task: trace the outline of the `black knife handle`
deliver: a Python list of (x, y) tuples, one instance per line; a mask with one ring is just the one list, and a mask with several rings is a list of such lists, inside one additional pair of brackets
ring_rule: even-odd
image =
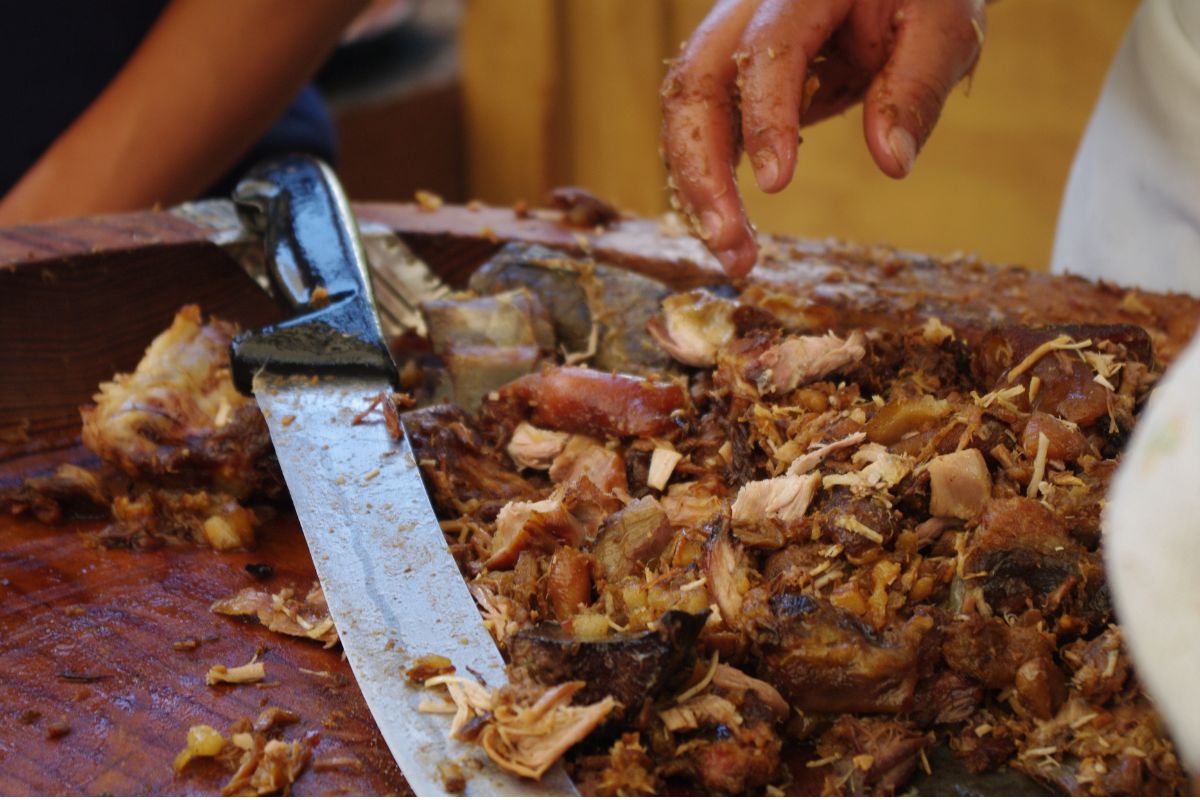
[(278, 375), (338, 375), (377, 376), (395, 382), (396, 369), (389, 354), (376, 310), (365, 256), (348, 201), (331, 168), (309, 156), (290, 155), (256, 166), (236, 188), (234, 198), (246, 223), (262, 232), (267, 266), (277, 290), (301, 315), (288, 321), (237, 336), (231, 346), (233, 381), (239, 390), (249, 395), (254, 375), (263, 370)]

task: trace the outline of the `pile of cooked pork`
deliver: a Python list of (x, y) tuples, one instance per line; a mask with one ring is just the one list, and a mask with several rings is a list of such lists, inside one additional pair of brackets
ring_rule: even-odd
[[(1103, 496), (1139, 407), (1158, 376), (1150, 336), (1137, 326), (1006, 326), (968, 335), (932, 316), (917, 326), (860, 330), (801, 330), (729, 288), (671, 293), (645, 279), (544, 251), (516, 248), (504, 252), (475, 275), (471, 293), (439, 300), (426, 309), (438, 359), (428, 381), (449, 402), (410, 412), (404, 420), (447, 535), (492, 634), (509, 657), (514, 687), (533, 698), (550, 687), (571, 684), (575, 707), (614, 701), (604, 720), (544, 729), (530, 752), (567, 753), (568, 768), (586, 793), (761, 792), (784, 786), (825, 793), (888, 793), (938, 769), (970, 785), (973, 773), (1010, 776), (1000, 793), (1038, 791), (1028, 778), (1067, 793), (1179, 792), (1186, 780), (1158, 718), (1133, 676), (1110, 605), (1099, 548)], [(484, 730), (498, 700), (476, 710)], [(949, 790), (950, 784), (923, 783), (926, 791)]]
[[(938, 316), (879, 315), (868, 329), (845, 328), (804, 313), (804, 298), (724, 286), (675, 293), (651, 278), (539, 248), (508, 246), (474, 274), (468, 291), (425, 303), (431, 351), (406, 365), (403, 375), (423, 405), (403, 418), (444, 531), (488, 627), (510, 662), (511, 685), (486, 689), (465, 678), (469, 664), (422, 677), (444, 697), (429, 707), (454, 715), (453, 735), (475, 741), (506, 769), (535, 778), (560, 757), (586, 793), (720, 792), (891, 793), (913, 784), (930, 794), (970, 785), (989, 794), (1030, 793), (1048, 787), (1075, 794), (1179, 792), (1187, 779), (1128, 662), (1111, 608), (1099, 548), (1104, 493), (1138, 412), (1160, 372), (1150, 334), (1135, 325), (964, 328)], [(188, 308), (153, 346), (137, 372), (105, 385), (84, 416), (84, 440), (107, 464), (99, 474), (72, 467), (6, 497), (8, 508), (52, 519), (80, 496), (111, 515), (109, 541), (137, 545), (172, 536), (224, 547), (252, 546), (256, 504), (280, 494), (280, 480), (261, 420), (229, 384), (226, 349), (232, 328)]]

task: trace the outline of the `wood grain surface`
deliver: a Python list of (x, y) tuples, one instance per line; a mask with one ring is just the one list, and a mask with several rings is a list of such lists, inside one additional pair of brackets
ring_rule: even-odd
[[(8, 518), (0, 522), (0, 637), (5, 653), (0, 675), (0, 792), (7, 794), (215, 794), (229, 777), (212, 765), (197, 761), (177, 777), (171, 765), (191, 725), (206, 724), (224, 732), (239, 718), (253, 719), (268, 705), (299, 714), (299, 721), (284, 729), (283, 737), (293, 741), (313, 732), (320, 737), (311, 764), (293, 788), (296, 794), (396, 794), (408, 789), (379, 734), (341, 651), (269, 632), (257, 623), (216, 615), (207, 610), (212, 602), (253, 584), (271, 591), (294, 585), (302, 595), (315, 581), (315, 572), (294, 516), (285, 515), (262, 531), (254, 552), (220, 554), (203, 547), (180, 545), (145, 553), (89, 547), (88, 526), (54, 529)], [(249, 661), (259, 651), (267, 679), (258, 685), (207, 686), (204, 675), (212, 664), (234, 666)], [(261, 583), (243, 568), (251, 562), (271, 565), (275, 577)], [(50, 726), (65, 722), (71, 732), (50, 739)], [(196, 649), (176, 649), (175, 642), (198, 641)], [(326, 770), (332, 759), (348, 759), (348, 765)]]
[[(191, 725), (208, 724), (221, 729), (272, 704), (300, 714), (287, 736), (320, 735), (315, 762), (346, 755), (362, 769), (307, 770), (295, 788), (298, 793), (393, 793), (407, 790), (338, 651), (270, 633), (257, 624), (218, 617), (207, 610), (212, 602), (256, 581), (243, 567), (250, 562), (269, 563), (276, 571), (266, 588), (309, 588), (315, 573), (293, 517), (286, 511), (266, 529), (253, 553), (222, 554), (189, 545), (137, 553), (91, 547), (87, 526), (53, 528), (0, 516), (0, 791), (6, 794), (113, 793), (149, 794), (214, 793), (225, 777), (201, 764), (177, 778), (170, 766)], [(181, 305), (198, 301), (204, 310), (253, 326), (279, 317), (281, 311), (223, 250), (207, 240), (212, 233), (166, 214), (147, 213), (0, 230), (0, 488), (53, 468), (56, 463), (87, 458), (79, 443), (77, 410), (114, 371), (129, 370)], [(801, 313), (814, 324), (836, 327), (866, 325), (883, 314), (919, 323), (934, 314), (977, 328), (1002, 322), (1128, 322), (1151, 330), (1159, 358), (1169, 361), (1197, 328), (1200, 302), (1191, 297), (1152, 294), (969, 262), (937, 260), (890, 251), (781, 240), (768, 243), (766, 262), (743, 287), (779, 313)], [(596, 256), (686, 287), (724, 280), (697, 242), (667, 232), (654, 220), (630, 220), (603, 231), (565, 228), (550, 215), (517, 216), (509, 209), (449, 207), (431, 213), (406, 205), (358, 205), (360, 217), (396, 229), (437, 271), (458, 283), (507, 240), (536, 242)], [(203, 675), (212, 664), (241, 665), (263, 646), (267, 685), (208, 688)], [(64, 737), (48, 738), (49, 726), (64, 721), (71, 729)], [(194, 638), (202, 642), (195, 650), (175, 650), (173, 642)], [(74, 683), (62, 674), (97, 675), (95, 682)]]

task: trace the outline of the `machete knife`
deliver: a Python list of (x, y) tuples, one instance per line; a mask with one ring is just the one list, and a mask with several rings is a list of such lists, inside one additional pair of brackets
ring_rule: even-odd
[(449, 718), (418, 711), (419, 703), (436, 695), (406, 679), (405, 672), (418, 657), (436, 655), (449, 658), (460, 674), (474, 674), (494, 688), (506, 682), (504, 663), (484, 624), (440, 529), (407, 438), (392, 439), (383, 421), (353, 422), (381, 392), (390, 392), (395, 373), (376, 314), (364, 253), (348, 203), (331, 169), (311, 158), (292, 156), (260, 166), (238, 186), (235, 199), (254, 227), (263, 230), (267, 266), (277, 290), (301, 315), (284, 323), (240, 336), (231, 347), (235, 383), (244, 392), (252, 391), (269, 425), (270, 435), (347, 658), (376, 723), (412, 789), (419, 795), (447, 794), (444, 776), (452, 764), (465, 778), (467, 795), (575, 795), (575, 789), (559, 765), (535, 783), (503, 773), (477, 749), (448, 737)]

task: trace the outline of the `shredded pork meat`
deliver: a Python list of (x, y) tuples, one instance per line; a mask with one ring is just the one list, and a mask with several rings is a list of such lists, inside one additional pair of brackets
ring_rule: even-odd
[[(1186, 778), (1118, 646), (1099, 553), (1099, 502), (1114, 464), (1113, 442), (1125, 436), (1158, 371), (1142, 337), (1126, 328), (964, 331), (941, 324), (817, 333), (773, 295), (769, 311), (746, 299), (693, 291), (666, 298), (648, 333), (681, 368), (640, 377), (549, 365), (484, 399), (477, 422), (462, 421), (483, 450), (507, 452), (529, 481), (494, 517), (461, 505), (453, 509), (466, 532), (455, 545), (490, 629), (512, 659), (513, 690), (540, 697), (574, 681), (589, 704), (611, 695), (617, 704), (590, 736), (573, 725), (568, 765), (585, 790), (661, 792), (682, 785), (708, 792), (762, 792), (781, 783), (834, 793), (898, 793), (944, 751), (971, 770), (1013, 769), (1042, 784), (1076, 793), (1183, 790)], [(694, 639), (665, 635), (684, 613), (700, 620)], [(433, 486), (446, 485), (452, 461), (426, 469)], [(502, 764), (525, 763), (507, 751), (491, 753)], [(790, 747), (809, 754), (807, 760), (786, 759)]]

